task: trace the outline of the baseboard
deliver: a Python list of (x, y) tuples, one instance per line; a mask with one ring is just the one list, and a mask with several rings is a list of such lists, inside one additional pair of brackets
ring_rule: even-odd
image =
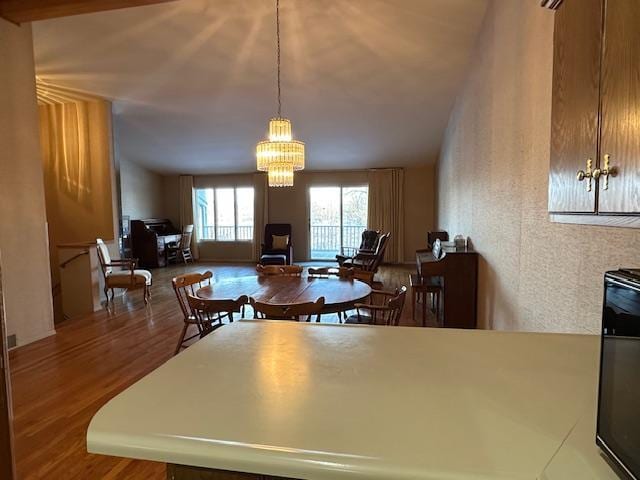
[(18, 342), (16, 346), (9, 349), (10, 350), (16, 349), (45, 338), (57, 334), (54, 328), (43, 333), (32, 336), (26, 337), (20, 338), (22, 337), (17, 337)]

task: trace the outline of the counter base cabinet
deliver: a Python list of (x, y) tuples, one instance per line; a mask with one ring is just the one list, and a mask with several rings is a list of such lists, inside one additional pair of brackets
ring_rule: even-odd
[(296, 480), (290, 478), (269, 476), (265, 475), (236, 472), (181, 465), (171, 464), (167, 464), (167, 480)]
[(640, 0), (563, 0), (555, 14), (554, 59), (548, 209), (553, 222), (601, 225), (640, 228), (640, 137), (638, 133), (640, 113), (640, 29), (636, 28), (640, 20)]

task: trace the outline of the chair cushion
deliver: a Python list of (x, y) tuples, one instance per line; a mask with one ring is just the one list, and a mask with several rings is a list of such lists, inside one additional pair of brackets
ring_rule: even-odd
[[(127, 270), (123, 270), (119, 271), (114, 271), (107, 276), (107, 283), (109, 287), (131, 286), (131, 272)], [(152, 283), (152, 274), (148, 270), (136, 269), (134, 272), (134, 279), (135, 285), (145, 285), (150, 286)]]
[(272, 249), (275, 250), (286, 250), (288, 246), (289, 240), (289, 235), (272, 235)]

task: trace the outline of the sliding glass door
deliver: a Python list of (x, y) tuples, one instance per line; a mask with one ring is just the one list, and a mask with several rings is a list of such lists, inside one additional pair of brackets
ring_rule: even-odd
[(367, 227), (368, 191), (368, 186), (343, 187), (337, 186), (328, 186), (326, 187), (313, 187), (309, 188), (310, 236), (310, 255), (312, 260), (319, 260), (334, 259), (337, 254), (341, 253), (343, 247), (356, 247), (360, 244), (362, 231)]

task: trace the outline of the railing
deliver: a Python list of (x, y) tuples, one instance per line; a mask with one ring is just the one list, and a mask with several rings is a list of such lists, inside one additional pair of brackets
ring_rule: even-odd
[(205, 240), (228, 241), (253, 241), (253, 226), (217, 226), (217, 227), (209, 225), (207, 226), (201, 227), (202, 232), (199, 232), (199, 238)]
[(329, 226), (323, 225), (311, 225), (311, 259), (334, 259), (336, 254), (339, 254), (342, 246), (347, 247), (358, 247), (361, 242), (362, 233), (367, 227), (363, 225), (357, 226), (342, 226), (342, 240), (341, 237), (341, 227), (334, 225)]

